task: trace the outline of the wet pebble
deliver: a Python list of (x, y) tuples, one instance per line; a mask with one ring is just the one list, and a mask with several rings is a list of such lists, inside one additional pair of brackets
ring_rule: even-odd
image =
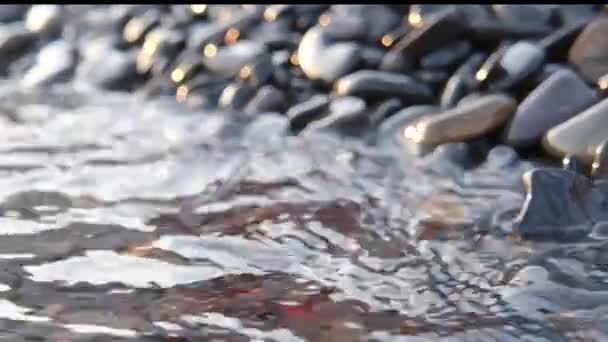
[(76, 50), (70, 43), (63, 41), (56, 41), (47, 45), (38, 53), (36, 63), (22, 78), (21, 85), (28, 87), (47, 85), (52, 83), (69, 81), (76, 66)]
[(519, 216), (516, 221), (519, 233), (526, 239), (535, 239), (564, 241), (570, 241), (586, 237), (595, 221), (604, 219), (605, 214), (600, 214), (606, 202), (601, 192), (592, 186), (591, 181), (584, 176), (568, 170), (545, 168), (540, 168), (528, 172), (523, 176), (524, 186), (527, 194), (526, 199)]
[(380, 63), (379, 68), (382, 71), (397, 73), (404, 73), (413, 70), (414, 66), (414, 61), (405, 54), (399, 51), (390, 50), (384, 54)]
[(608, 17), (602, 16), (589, 23), (576, 39), (569, 52), (569, 62), (573, 64), (580, 72), (583, 77), (589, 82), (596, 82), (598, 78), (608, 73), (608, 41), (605, 36), (608, 36)]
[(446, 110), (434, 116), (422, 118), (421, 120), (407, 127), (405, 131), (405, 137), (413, 142), (435, 145), (450, 142), (464, 140), (481, 136), (494, 130), (500, 126), (508, 120), (516, 109), (516, 101), (507, 95), (497, 94), (492, 95), (486, 95), (451, 109)]
[(31, 31), (46, 36), (52, 36), (57, 34), (62, 29), (63, 21), (63, 9), (61, 5), (48, 5), (35, 5), (30, 8), (25, 19), (25, 26)]
[(286, 114), (290, 121), (291, 127), (296, 130), (301, 129), (324, 113), (329, 107), (330, 100), (328, 95), (323, 94), (319, 94), (313, 96), (305, 101), (294, 105), (287, 110)]
[(242, 109), (255, 94), (255, 89), (249, 85), (245, 83), (232, 83), (225, 87), (220, 96), (218, 100), (218, 104), (220, 108), (238, 110)]
[(251, 114), (269, 112), (281, 112), (285, 106), (285, 96), (284, 92), (271, 85), (267, 85), (262, 87), (261, 87), (253, 97), (248, 103), (244, 109), (244, 113)]
[(361, 60), (360, 52), (356, 43), (350, 42), (337, 42), (332, 44), (330, 37), (323, 30), (323, 28), (317, 25), (308, 30), (300, 42), (297, 52), (300, 66), (308, 78), (312, 80), (322, 80), (329, 83), (353, 70)]
[(386, 72), (371, 70), (360, 70), (346, 76), (336, 81), (335, 85), (335, 89), (338, 95), (345, 95), (360, 96), (366, 98), (377, 98), (398, 97), (411, 104), (431, 102), (432, 96), (432, 91), (428, 85), (406, 75), (399, 75)]
[(543, 139), (543, 145), (548, 152), (560, 158), (568, 154), (572, 154), (579, 158), (587, 164), (591, 164), (596, 150), (600, 143), (607, 137), (608, 127), (608, 99), (604, 99), (586, 110), (564, 122), (550, 129), (545, 135)]
[(564, 170), (568, 170), (577, 173), (581, 174), (585, 174), (585, 166), (576, 156), (572, 155), (566, 155), (562, 160), (562, 167)]
[(457, 104), (464, 96), (472, 91), (476, 87), (477, 83), (475, 78), (475, 74), (480, 67), (486, 57), (484, 53), (475, 53), (468, 58), (448, 80), (442, 92), (440, 99), (440, 103), (442, 107), (447, 108), (451, 107)]
[(569, 119), (575, 115), (588, 108), (598, 101), (596, 93), (575, 73), (566, 69), (556, 72), (529, 94), (519, 106), (505, 134), (506, 143), (517, 146), (529, 146), (539, 142), (545, 132), (551, 128)]
[(379, 125), (376, 136), (376, 143), (381, 146), (396, 145), (400, 144), (403, 140), (403, 131), (404, 127), (426, 115), (436, 113), (439, 109), (438, 107), (429, 105), (414, 105), (401, 109), (390, 117), (386, 119)]
[(326, 131), (328, 130), (337, 131), (344, 134), (358, 136), (368, 125), (368, 119), (366, 115), (366, 102), (360, 98), (352, 96), (345, 96), (333, 99), (329, 104), (328, 115), (309, 124), (301, 133), (304, 135), (311, 134), (320, 131)]
[(577, 37), (584, 28), (586, 23), (582, 21), (578, 21), (559, 28), (559, 29), (539, 41), (539, 45), (545, 50), (548, 59), (558, 61), (567, 60), (569, 50)]
[(379, 123), (383, 121), (384, 119), (389, 117), (404, 107), (403, 103), (400, 99), (396, 98), (390, 98), (379, 103), (370, 110), (370, 121), (371, 125), (375, 126)]

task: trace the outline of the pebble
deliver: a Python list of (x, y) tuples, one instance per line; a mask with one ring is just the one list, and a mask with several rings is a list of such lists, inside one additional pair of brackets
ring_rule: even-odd
[(556, 10), (558, 14), (559, 22), (562, 25), (568, 25), (573, 24), (579, 22), (589, 22), (593, 20), (597, 16), (597, 12), (592, 4), (560, 4)]
[(578, 21), (567, 25), (560, 28), (551, 34), (539, 41), (539, 45), (543, 48), (549, 60), (567, 60), (569, 50), (575, 40), (584, 28), (586, 23), (582, 21)]
[(252, 62), (242, 67), (238, 75), (239, 78), (244, 81), (247, 81), (252, 87), (257, 88), (269, 82), (272, 77), (273, 73), (273, 66), (271, 58), (268, 54), (264, 54)]
[(510, 124), (506, 130), (505, 141), (509, 144), (515, 146), (529, 146), (538, 143), (547, 130), (567, 120), (596, 103), (599, 99), (594, 91), (574, 72), (564, 69), (556, 72), (541, 84), (524, 99), (519, 106)]
[(255, 89), (249, 85), (245, 83), (232, 83), (225, 87), (220, 96), (218, 100), (218, 104), (221, 108), (226, 109), (241, 110), (248, 102), (254, 95)]
[(256, 42), (243, 40), (229, 46), (217, 48), (218, 47), (208, 48), (205, 49), (205, 57), (203, 60), (205, 67), (211, 71), (220, 75), (231, 76), (236, 76), (244, 66), (255, 61), (260, 58), (263, 58), (268, 53), (264, 46)]
[(432, 15), (426, 20), (423, 21), (422, 25), (409, 32), (405, 37), (395, 44), (393, 49), (399, 51), (404, 52), (415, 58), (423, 56), (450, 43), (460, 40), (467, 31), (467, 25), (463, 22), (461, 13), (453, 7), (448, 7)]
[(28, 30), (46, 36), (52, 36), (57, 34), (61, 31), (63, 23), (63, 9), (61, 5), (33, 5), (28, 12), (25, 19), (25, 25)]
[(568, 154), (572, 154), (584, 161), (587, 165), (591, 164), (596, 150), (599, 145), (606, 137), (608, 130), (608, 99), (604, 99), (581, 113), (560, 124), (548, 130), (543, 139), (543, 147), (550, 153), (560, 158)]
[(136, 67), (136, 57), (132, 54), (128, 54), (118, 50), (106, 50), (103, 54), (91, 53), (84, 55), (82, 61), (78, 66), (76, 72), (76, 78), (86, 82), (97, 87), (113, 90), (130, 90), (138, 77)]
[(352, 96), (345, 96), (333, 99), (330, 103), (329, 108), (329, 114), (321, 119), (312, 122), (299, 134), (307, 135), (322, 131), (337, 131), (343, 134), (355, 136), (359, 136), (368, 125), (368, 119), (366, 115), (366, 103), (360, 98)]
[(278, 89), (271, 85), (267, 85), (260, 88), (255, 95), (249, 102), (244, 109), (244, 112), (248, 114), (252, 114), (268, 112), (282, 112), (285, 105), (285, 96), (284, 92)]
[(36, 59), (36, 63), (23, 77), (20, 84), (25, 87), (33, 87), (46, 85), (57, 82), (65, 82), (69, 80), (76, 66), (76, 50), (70, 43), (59, 40), (45, 46), (38, 54)]
[(4, 23), (16, 21), (21, 20), (28, 11), (31, 5), (17, 5), (3, 4), (3, 6), (0, 6), (0, 22)]
[(369, 70), (360, 70), (343, 77), (336, 81), (334, 86), (337, 94), (344, 96), (346, 95), (359, 96), (366, 98), (379, 98), (398, 97), (411, 104), (424, 103), (428, 102), (432, 100), (432, 91), (428, 85), (406, 75), (400, 75), (381, 71)]
[(495, 4), (491, 6), (493, 11), (500, 20), (516, 24), (529, 25), (534, 25), (542, 27), (549, 26), (551, 20), (554, 15), (556, 5), (508, 4)]
[(330, 100), (328, 95), (323, 94), (317, 94), (303, 102), (295, 104), (287, 110), (286, 114), (290, 121), (291, 128), (298, 130), (301, 129), (324, 113), (329, 107)]
[(448, 80), (440, 96), (440, 103), (443, 108), (448, 108), (457, 104), (463, 97), (474, 89), (477, 84), (475, 77), (475, 74), (483, 62), (486, 57), (486, 55), (482, 53), (475, 53), (468, 58), (456, 71)]
[(602, 204), (601, 198), (602, 194), (598, 190), (593, 188), (590, 180), (584, 176), (567, 170), (548, 168), (539, 168), (525, 173), (523, 177), (524, 185), (527, 196), (524, 204), (516, 221), (518, 232), (526, 239), (568, 241), (583, 238), (590, 233), (596, 211), (596, 207)]
[(449, 44), (444, 47), (434, 51), (421, 58), (420, 63), (421, 67), (425, 68), (434, 69), (448, 68), (466, 59), (472, 50), (472, 46), (470, 42), (466, 40), (461, 40)]
[(312, 80), (321, 80), (330, 83), (353, 70), (361, 60), (360, 52), (356, 43), (350, 42), (339, 42), (332, 44), (328, 35), (323, 31), (322, 27), (317, 25), (308, 30), (301, 39), (297, 52), (300, 66), (308, 78)]
[(379, 70), (383, 71), (395, 73), (404, 73), (410, 71), (414, 69), (414, 63), (410, 57), (400, 51), (390, 50), (384, 54), (380, 63)]
[(151, 8), (143, 13), (132, 18), (128, 21), (124, 27), (123, 32), (123, 37), (126, 42), (133, 44), (138, 44), (143, 43), (146, 34), (156, 26), (160, 23), (160, 13), (155, 8)]
[(608, 177), (608, 134), (606, 134), (607, 138), (600, 143), (596, 149), (594, 158), (591, 169), (591, 176), (594, 178)]
[(403, 101), (398, 98), (390, 98), (377, 104), (370, 112), (370, 125), (375, 126), (398, 111), (404, 107)]
[(376, 136), (376, 144), (383, 146), (388, 145), (399, 145), (403, 139), (403, 127), (417, 120), (426, 115), (438, 112), (439, 108), (431, 105), (415, 105), (404, 108), (382, 121), (378, 128)]
[(595, 83), (598, 78), (608, 73), (608, 39), (605, 38), (608, 36), (608, 17), (602, 16), (589, 23), (577, 38), (569, 51), (569, 62), (577, 68), (585, 79), (589, 82)]
[(572, 155), (566, 155), (562, 160), (562, 167), (564, 170), (568, 170), (576, 173), (583, 174), (585, 173), (585, 167), (584, 165), (576, 156)]
[(521, 41), (512, 45), (506, 49), (500, 60), (501, 71), (505, 71), (505, 75), (495, 82), (490, 83), (490, 90), (497, 91), (503, 91), (517, 85), (522, 81), (526, 79), (540, 69), (544, 63), (545, 57), (544, 51), (536, 44), (526, 41)]
[(508, 120), (515, 110), (517, 105), (515, 100), (507, 95), (497, 94), (493, 94), (480, 97), (480, 98), (432, 116), (423, 118), (416, 123), (407, 127), (404, 132), (406, 138), (415, 142), (432, 145), (438, 145), (443, 143), (464, 140), (481, 136), (494, 130)]

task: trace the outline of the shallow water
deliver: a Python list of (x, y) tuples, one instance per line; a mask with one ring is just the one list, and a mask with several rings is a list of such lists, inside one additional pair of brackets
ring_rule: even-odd
[(443, 157), (439, 151), (422, 158), (410, 158), (406, 149), (371, 146), (330, 136), (295, 137), (287, 134), (285, 118), (270, 113), (252, 122), (235, 113), (192, 112), (169, 99), (141, 100), (135, 96), (57, 88), (20, 93), (7, 84), (0, 87), (2, 94), (0, 177), (0, 336), (7, 341), (521, 341), (600, 341), (608, 338), (608, 250), (600, 240), (561, 244), (524, 242), (510, 233), (510, 222), (524, 202), (521, 174), (533, 166), (496, 147), (486, 162), (467, 170)]

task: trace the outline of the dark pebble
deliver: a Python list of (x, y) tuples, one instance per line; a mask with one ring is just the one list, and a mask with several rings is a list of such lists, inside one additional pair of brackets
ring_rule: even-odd
[(506, 131), (505, 138), (506, 142), (515, 146), (530, 146), (539, 142), (546, 131), (590, 107), (599, 100), (595, 92), (574, 72), (567, 70), (560, 70), (547, 79), (526, 97), (519, 107)]
[(440, 103), (442, 107), (447, 108), (454, 106), (467, 94), (474, 90), (477, 84), (475, 77), (476, 72), (480, 67), (486, 57), (485, 53), (475, 53), (468, 58), (448, 80), (442, 92), (440, 99)]
[(284, 92), (270, 85), (267, 85), (260, 88), (252, 99), (249, 101), (244, 110), (244, 112), (248, 114), (252, 114), (268, 112), (282, 112), (285, 106), (285, 96)]
[(575, 40), (584, 28), (586, 23), (582, 21), (579, 21), (560, 28), (551, 34), (540, 40), (539, 44), (545, 51), (548, 60), (555, 61), (562, 61), (568, 59), (568, 52)]
[(505, 73), (501, 72), (500, 63), (505, 53), (512, 44), (508, 41), (504, 41), (496, 48), (492, 54), (490, 54), (480, 67), (475, 74), (476, 86), (482, 88), (486, 88), (488, 84), (496, 80)]
[(579, 71), (585, 79), (589, 82), (595, 83), (600, 77), (608, 73), (608, 38), (608, 17), (602, 16), (589, 23), (578, 37), (570, 49), (569, 54), (569, 60)]
[(579, 174), (585, 174), (585, 166), (576, 156), (572, 155), (566, 155), (562, 160), (562, 167), (564, 170), (568, 170)]
[(249, 85), (245, 83), (232, 83), (227, 86), (224, 89), (218, 100), (218, 104), (221, 108), (225, 109), (240, 110), (244, 108), (244, 107), (255, 94), (255, 89)]
[(360, 136), (365, 129), (368, 128), (369, 122), (366, 113), (366, 103), (360, 98), (352, 96), (334, 98), (329, 105), (329, 114), (318, 120), (312, 122), (299, 134), (306, 135), (321, 131), (336, 131), (345, 135)]
[(457, 41), (467, 33), (467, 24), (462, 21), (463, 17), (461, 13), (451, 6), (432, 15), (418, 27), (411, 31), (402, 39), (394, 45), (393, 50), (404, 52), (415, 58), (421, 57), (429, 53), (450, 43)]
[(369, 46), (365, 46), (360, 49), (361, 63), (361, 67), (365, 69), (377, 69), (381, 64), (383, 60), (385, 53), (383, 49), (376, 47)]
[(481, 45), (488, 46), (507, 40), (530, 39), (539, 39), (551, 33), (551, 29), (549, 27), (533, 25), (526, 25), (507, 22), (503, 22), (496, 20), (485, 20), (483, 21), (473, 21), (468, 24), (469, 28), (470, 38), (478, 44)]
[(287, 117), (289, 118), (291, 127), (296, 130), (299, 130), (303, 128), (311, 122), (321, 116), (329, 107), (330, 100), (328, 96), (323, 94), (315, 95), (303, 102), (297, 104), (289, 108), (286, 113)]
[(578, 22), (590, 22), (597, 16), (598, 12), (592, 4), (560, 4), (556, 10), (558, 14), (559, 24), (563, 25), (567, 25), (574, 24)]
[(396, 98), (390, 98), (375, 105), (370, 111), (369, 118), (370, 116), (370, 125), (375, 126), (398, 111), (404, 107), (403, 103), (400, 99)]
[(248, 82), (252, 87), (258, 88), (263, 85), (270, 81), (273, 74), (273, 69), (274, 67), (270, 56), (266, 54), (258, 58), (253, 62), (246, 65), (239, 71), (239, 78), (244, 81)]
[(359, 70), (336, 81), (335, 86), (337, 94), (342, 95), (346, 95), (359, 96), (367, 98), (379, 98), (398, 97), (411, 104), (421, 103), (425, 103), (432, 100), (432, 91), (428, 85), (408, 76), (389, 73), (380, 71), (368, 70)]
[(590, 231), (598, 208), (605, 204), (602, 200), (603, 194), (593, 187), (590, 180), (584, 176), (568, 170), (546, 168), (548, 169), (535, 169), (526, 173), (523, 177), (525, 190), (527, 194), (526, 199), (516, 223), (519, 232), (524, 239), (568, 241), (584, 238)]
[(349, 15), (346, 13), (342, 14), (338, 13), (328, 13), (330, 14), (325, 14), (320, 18), (327, 20), (328, 24), (321, 23), (325, 33), (335, 41), (346, 41), (350, 40), (361, 41), (365, 40), (367, 33), (366, 23), (363, 17), (356, 15)]
[(386, 52), (382, 58), (379, 68), (382, 71), (390, 72), (395, 73), (404, 73), (410, 71), (414, 69), (414, 63), (412, 59), (404, 53), (400, 51), (390, 50)]
[(448, 68), (463, 61), (472, 51), (472, 46), (470, 42), (466, 40), (461, 40), (447, 45), (428, 54), (420, 59), (420, 67), (432, 69), (437, 68), (439, 69), (444, 68)]
[(31, 5), (20, 5), (12, 4), (14, 5), (7, 4), (3, 4), (0, 8), (0, 22), (5, 23), (21, 20), (28, 11)]
[(136, 68), (136, 60), (135, 55), (116, 50), (107, 50), (102, 54), (94, 53), (90, 53), (84, 56), (82, 61), (78, 66), (76, 73), (76, 77), (81, 80), (101, 88), (113, 90), (130, 90), (138, 76)]
[(557, 5), (544, 5), (522, 4), (493, 4), (492, 8), (496, 16), (502, 21), (520, 25), (526, 25), (544, 27), (549, 26), (555, 11)]
[(413, 73), (413, 76), (431, 87), (433, 93), (437, 93), (443, 88), (450, 77), (450, 73), (448, 71), (439, 69), (419, 69)]

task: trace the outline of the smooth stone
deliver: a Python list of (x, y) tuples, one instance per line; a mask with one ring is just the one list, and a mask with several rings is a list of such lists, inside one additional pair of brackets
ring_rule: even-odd
[(375, 126), (386, 118), (389, 117), (404, 107), (403, 101), (397, 98), (390, 98), (379, 103), (372, 108), (369, 115), (370, 119), (370, 125)]
[[(383, 5), (366, 4), (364, 5), (332, 5), (329, 24), (326, 28), (328, 32), (337, 39), (360, 40), (364, 40), (369, 43), (374, 43), (380, 40), (383, 35), (399, 24), (401, 17), (387, 6)], [(333, 24), (340, 24), (340, 35), (335, 35), (336, 28)]]
[(329, 23), (324, 28), (324, 32), (328, 34), (331, 39), (338, 41), (342, 40), (343, 41), (350, 40), (361, 41), (365, 39), (367, 35), (367, 30), (366, 23), (363, 17), (344, 14), (326, 14), (329, 18)]
[(414, 105), (401, 109), (396, 113), (382, 121), (378, 128), (376, 136), (376, 144), (383, 146), (388, 145), (398, 146), (403, 140), (403, 127), (419, 119), (424, 116), (437, 112), (440, 109), (435, 106), (427, 105)]
[(49, 36), (57, 34), (61, 31), (63, 23), (63, 8), (59, 5), (50, 5), (46, 4), (44, 5), (33, 5), (26, 14), (25, 23), (26, 28), (33, 32)]
[(608, 73), (608, 39), (605, 38), (608, 36), (608, 17), (602, 16), (589, 23), (577, 38), (570, 49), (568, 58), (570, 63), (574, 65), (588, 82), (596, 82), (598, 78)]
[(225, 87), (220, 96), (218, 100), (218, 105), (223, 109), (228, 109), (241, 110), (248, 102), (254, 95), (255, 91), (251, 86), (245, 83), (232, 83)]
[(91, 53), (83, 56), (83, 60), (79, 64), (76, 71), (76, 78), (92, 85), (96, 87), (113, 90), (127, 90), (131, 88), (134, 82), (138, 77), (135, 56), (116, 50), (109, 49), (102, 54), (95, 54)]
[(410, 57), (400, 51), (390, 50), (386, 52), (382, 58), (379, 68), (382, 71), (390, 72), (395, 73), (404, 73), (410, 71), (414, 69), (414, 63)]
[(575, 40), (585, 27), (586, 23), (583, 21), (577, 21), (579, 22), (572, 23), (562, 27), (539, 41), (539, 44), (545, 51), (548, 60), (562, 61), (568, 59), (568, 52)]
[(297, 47), (297, 43), (301, 40), (301, 34), (291, 31), (291, 27), (288, 25), (290, 20), (286, 18), (286, 19), (280, 21), (266, 22), (263, 23), (254, 27), (252, 32), (248, 35), (249, 39), (256, 41), (265, 45), (270, 50), (274, 50), (287, 48), (291, 50)]
[(572, 154), (583, 161), (587, 164), (591, 164), (598, 146), (606, 137), (606, 132), (608, 132), (608, 99), (604, 99), (581, 113), (558, 125), (550, 129), (545, 135), (543, 139), (543, 146), (549, 153), (561, 158), (567, 154)]
[(329, 106), (329, 114), (321, 119), (312, 122), (299, 134), (306, 135), (321, 131), (337, 131), (346, 135), (359, 136), (364, 129), (368, 126), (368, 118), (366, 114), (366, 105), (363, 99), (352, 96), (346, 96), (333, 99)]
[(360, 70), (343, 77), (336, 81), (335, 86), (336, 94), (343, 95), (359, 96), (367, 98), (377, 98), (398, 97), (409, 103), (422, 103), (429, 102), (432, 98), (432, 91), (428, 85), (418, 81), (414, 78), (404, 75), (399, 75), (381, 71), (367, 70)]
[(468, 56), (472, 50), (472, 46), (470, 42), (466, 40), (461, 40), (447, 45), (444, 47), (434, 51), (421, 58), (420, 65), (423, 68), (435, 69), (448, 68), (460, 62)]
[(369, 46), (363, 46), (360, 51), (361, 61), (361, 67), (364, 69), (377, 69), (381, 64), (385, 54), (385, 51), (381, 48)]
[(499, 81), (490, 83), (490, 89), (494, 91), (500, 91), (505, 90), (518, 84), (540, 69), (544, 63), (545, 55), (544, 51), (537, 45), (526, 41), (520, 41), (510, 46), (505, 52), (500, 61), (501, 70), (507, 73)]
[[(180, 56), (176, 58), (176, 62), (172, 63), (177, 66), (173, 68), (171, 73), (173, 74), (176, 70), (180, 70), (182, 74), (181, 80), (179, 79), (172, 79), (177, 84), (185, 83), (197, 74), (203, 70), (203, 65), (201, 60), (199, 54), (191, 51), (183, 51)], [(140, 61), (141, 53), (138, 57), (138, 72), (143, 74), (148, 71), (140, 67)]]
[(476, 100), (439, 113), (435, 115), (423, 118), (416, 123), (407, 127), (404, 132), (406, 138), (418, 143), (433, 145), (479, 137), (496, 129), (509, 119), (515, 110), (517, 105), (516, 101), (512, 98), (508, 96), (500, 94), (484, 95)]
[(515, 164), (519, 159), (517, 152), (512, 148), (508, 146), (504, 145), (496, 145), (488, 152), (485, 163), (487, 166), (493, 169), (502, 169), (507, 168)]
[(161, 15), (157, 9), (151, 8), (143, 13), (132, 18), (125, 25), (122, 33), (124, 40), (132, 44), (139, 44), (143, 42), (145, 38), (145, 35), (157, 25), (159, 24)]
[(576, 72), (569, 65), (557, 63), (546, 63), (543, 67), (539, 74), (537, 76), (534, 81), (537, 86), (559, 71), (566, 70), (572, 72)]
[(3, 4), (0, 8), (0, 22), (4, 23), (16, 21), (21, 20), (28, 11), (31, 5)]
[(509, 41), (504, 41), (491, 53), (483, 63), (479, 69), (475, 74), (475, 79), (478, 87), (488, 87), (486, 86), (497, 79), (502, 75), (501, 70), (500, 63), (505, 53), (511, 45)]
[(530, 25), (545, 26), (549, 25), (556, 7), (556, 5), (516, 4), (495, 4), (491, 6), (494, 12), (499, 19), (506, 22), (511, 22), (517, 24), (525, 24)]
[(23, 77), (20, 84), (25, 87), (32, 87), (46, 85), (57, 82), (65, 82), (70, 78), (76, 66), (76, 49), (70, 43), (60, 40), (46, 45), (38, 54), (36, 58), (36, 63)]
[(458, 101), (457, 106), (460, 106), (465, 105), (469, 103), (472, 103), (484, 96), (484, 93), (478, 92), (473, 92), (468, 94)]
[(278, 89), (271, 85), (267, 85), (260, 88), (255, 95), (249, 102), (244, 109), (244, 112), (248, 114), (252, 114), (268, 112), (281, 112), (285, 106), (286, 98), (284, 92)]
[(593, 20), (599, 13), (594, 9), (594, 5), (590, 4), (560, 4), (555, 11), (557, 11), (560, 23), (563, 26), (579, 22), (589, 22)]
[(474, 53), (464, 62), (448, 80), (440, 96), (440, 103), (443, 108), (449, 108), (457, 104), (462, 98), (473, 90), (477, 84), (475, 77), (476, 72), (484, 61), (487, 56), (483, 53)]
[(440, 69), (419, 69), (412, 74), (417, 79), (430, 86), (433, 93), (438, 92), (445, 84), (451, 75), (448, 71)]
[(267, 6), (264, 12), (264, 19), (269, 22), (280, 20), (284, 18), (288, 18), (294, 14), (294, 6), (289, 4), (275, 4)]
[(544, 37), (551, 32), (551, 28), (547, 26), (520, 24), (509, 22), (505, 22), (497, 20), (477, 20), (468, 23), (469, 31), (469, 37), (474, 41), (480, 43), (495, 43), (507, 40), (518, 39), (536, 39)]
[(329, 96), (323, 94), (319, 94), (313, 96), (305, 101), (297, 104), (289, 108), (286, 113), (287, 117), (289, 118), (291, 127), (295, 129), (301, 129), (324, 113), (329, 107), (330, 101)]
[(593, 188), (590, 180), (582, 175), (567, 170), (547, 168), (543, 169), (535, 169), (524, 174), (523, 178), (526, 194), (526, 200), (516, 221), (517, 229), (524, 239), (568, 241), (583, 238), (589, 233), (593, 224), (592, 217), (596, 211), (594, 207), (601, 204), (602, 194)]
[(577, 173), (581, 174), (585, 174), (585, 165), (579, 159), (572, 155), (566, 155), (562, 160), (562, 167), (564, 170), (568, 170)]
[(256, 42), (243, 40), (225, 47), (218, 48), (216, 54), (210, 57), (206, 56), (203, 60), (205, 67), (211, 71), (218, 74), (228, 76), (234, 76), (247, 64), (252, 62), (268, 53), (263, 45)]
[(463, 19), (463, 14), (453, 7), (449, 7), (432, 15), (426, 20), (423, 21), (422, 25), (409, 32), (406, 36), (394, 45), (393, 50), (402, 51), (415, 58), (423, 56), (450, 43), (457, 41), (468, 31), (467, 26)]
[(599, 99), (594, 91), (575, 73), (566, 69), (557, 71), (529, 94), (520, 104), (510, 124), (506, 130), (505, 140), (508, 144), (516, 146), (528, 146), (538, 143), (547, 130), (567, 120), (596, 103)]
[(600, 143), (596, 149), (593, 163), (591, 169), (591, 176), (594, 178), (608, 177), (608, 132), (606, 135), (607, 138)]
[(263, 55), (252, 63), (246, 65), (240, 70), (239, 75), (240, 79), (248, 82), (253, 87), (257, 88), (269, 82), (272, 77), (274, 67), (271, 60), (270, 56), (267, 55)]
[(308, 30), (304, 35), (301, 40), (297, 50), (299, 61), (299, 65), (309, 79), (314, 80), (321, 80), (330, 83), (353, 70), (361, 59), (359, 49), (357, 44), (350, 42), (340, 42), (332, 44), (331, 40), (321, 27), (317, 25)]

